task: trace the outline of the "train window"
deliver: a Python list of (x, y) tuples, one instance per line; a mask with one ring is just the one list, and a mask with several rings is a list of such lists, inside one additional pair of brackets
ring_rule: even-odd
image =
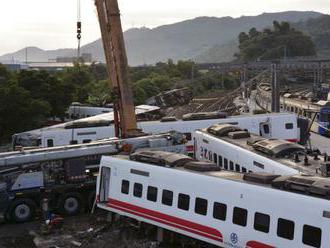
[(89, 139), (85, 139), (85, 141), (84, 139), (82, 143), (89, 143), (93, 140)]
[(218, 159), (218, 163), (221, 168), (223, 165), (222, 155), (221, 157), (219, 154)]
[(143, 187), (142, 184), (138, 183), (135, 183), (134, 186), (133, 194), (136, 198), (137, 197), (141, 198), (142, 196)]
[(192, 134), (190, 133), (184, 133), (185, 136), (187, 141), (191, 141), (192, 139)]
[(269, 231), (270, 220), (270, 216), (265, 214), (256, 212), (255, 214), (254, 223), (254, 229), (263, 232), (268, 233)]
[(189, 210), (190, 196), (185, 194), (180, 193), (178, 196), (178, 208), (184, 210)]
[(71, 145), (78, 144), (78, 141), (76, 140), (71, 140), (70, 143)]
[(242, 167), (242, 172), (245, 173), (247, 172), (247, 169), (244, 167)]
[(213, 212), (213, 216), (216, 220), (217, 219), (225, 221), (226, 219), (227, 206), (224, 204), (216, 202), (214, 202)]
[(281, 237), (286, 239), (293, 240), (294, 236), (294, 227), (295, 225), (293, 221), (288, 220), (280, 218), (278, 220), (277, 232), (277, 236)]
[(218, 155), (215, 153), (213, 155), (213, 161), (216, 165), (217, 163)]
[(206, 215), (207, 213), (207, 209), (208, 201), (206, 199), (200, 198), (197, 197), (195, 203), (195, 213), (202, 215)]
[(128, 194), (129, 192), (129, 181), (125, 180), (122, 180), (121, 192), (124, 194)]
[(323, 122), (329, 122), (330, 120), (330, 115), (328, 113), (324, 112), (325, 113), (320, 113), (320, 121)]
[(313, 226), (308, 225), (304, 225), (303, 230), (303, 243), (310, 246), (315, 247), (320, 247), (321, 245), (321, 239), (322, 233), (321, 229)]
[(293, 129), (294, 125), (293, 127), (293, 123), (286, 123), (285, 126), (286, 129)]
[(254, 161), (253, 164), (258, 167), (262, 169), (264, 169), (265, 166), (262, 164), (258, 162)]
[(158, 190), (157, 188), (152, 186), (148, 186), (147, 195), (147, 200), (155, 202), (157, 201), (157, 196)]
[(162, 204), (169, 206), (172, 206), (173, 202), (173, 192), (168, 190), (163, 190), (162, 199)]
[(48, 139), (47, 142), (47, 147), (54, 147), (54, 140), (52, 139)]
[(234, 164), (231, 160), (230, 162), (230, 170), (233, 171), (234, 169)]
[(240, 172), (240, 165), (238, 164), (235, 165), (235, 170), (236, 172)]
[(268, 124), (264, 125), (263, 124), (264, 132), (265, 134), (269, 134), (270, 133), (270, 129)]
[(224, 159), (224, 169), (227, 170), (228, 170), (228, 161), (225, 157)]
[(248, 214), (247, 210), (242, 208), (236, 207), (234, 208), (233, 217), (233, 223), (241, 226), (246, 226), (247, 222), (247, 214)]

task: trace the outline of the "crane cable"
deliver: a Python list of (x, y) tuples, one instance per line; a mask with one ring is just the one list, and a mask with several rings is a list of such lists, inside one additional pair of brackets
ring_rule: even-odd
[(77, 0), (77, 39), (78, 43), (77, 56), (77, 61), (79, 64), (81, 57), (80, 59), (81, 54), (80, 56), (80, 51), (81, 35), (82, 31), (81, 14), (81, 4), (80, 0)]
[[(77, 40), (78, 44), (77, 51), (77, 57), (76, 62), (78, 65), (78, 73), (80, 70), (80, 60), (81, 62), (80, 53), (80, 46), (82, 29), (81, 20), (81, 4), (80, 0), (77, 0)], [(75, 144), (74, 135), (74, 128), (73, 126), (71, 133), (71, 139), (70, 144)], [(73, 114), (75, 118), (75, 111), (76, 109), (74, 105), (74, 110)], [(72, 122), (74, 123), (74, 119)]]

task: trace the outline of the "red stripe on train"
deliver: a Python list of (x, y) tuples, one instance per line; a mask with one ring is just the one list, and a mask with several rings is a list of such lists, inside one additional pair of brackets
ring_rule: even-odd
[(248, 243), (247, 241), (246, 248), (274, 248), (276, 247), (265, 244), (255, 241), (249, 241)]
[(194, 150), (194, 146), (193, 145), (190, 145), (186, 146), (186, 151), (189, 152), (193, 152)]
[(145, 218), (176, 228), (208, 238), (216, 241), (223, 242), (223, 237), (221, 233), (216, 229), (212, 228), (179, 218), (168, 215), (155, 211), (144, 208), (124, 202), (109, 198), (108, 206), (125, 212)]
[(295, 143), (299, 141), (298, 139), (286, 139), (287, 141)]

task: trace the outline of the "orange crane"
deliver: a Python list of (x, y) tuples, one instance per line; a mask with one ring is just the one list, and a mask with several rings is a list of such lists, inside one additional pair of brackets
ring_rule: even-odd
[(97, 9), (103, 44), (106, 60), (108, 74), (111, 82), (114, 94), (114, 115), (116, 135), (118, 137), (124, 138), (137, 136), (141, 136), (141, 131), (137, 129), (137, 125), (133, 100), (133, 95), (130, 83), (127, 58), (123, 34), (119, 9), (117, 0), (95, 0), (95, 4)]

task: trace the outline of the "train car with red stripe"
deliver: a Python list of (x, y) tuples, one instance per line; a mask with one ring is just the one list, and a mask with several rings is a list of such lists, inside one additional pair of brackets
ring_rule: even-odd
[(280, 176), (272, 174), (252, 173), (246, 174), (220, 170), (218, 166), (210, 163), (200, 162), (183, 155), (152, 151), (142, 151), (134, 154), (129, 157), (103, 157), (97, 184), (97, 206), (110, 212), (125, 216), (199, 240), (221, 247), (250, 248), (270, 248), (274, 247), (291, 248), (330, 247), (330, 208), (329, 193), (330, 180), (325, 178), (299, 175), (293, 176)]
[(329, 177), (330, 175), (330, 161), (327, 155), (322, 156), (316, 151), (308, 151), (305, 147), (287, 140), (281, 139), (270, 139), (259, 136), (242, 129), (236, 126), (225, 124), (217, 124), (205, 129), (196, 130), (192, 136), (194, 144), (194, 155), (197, 160), (204, 161), (210, 161), (216, 164), (222, 169), (227, 170), (246, 173), (247, 172), (264, 172), (283, 175), (291, 175), (301, 173)]

